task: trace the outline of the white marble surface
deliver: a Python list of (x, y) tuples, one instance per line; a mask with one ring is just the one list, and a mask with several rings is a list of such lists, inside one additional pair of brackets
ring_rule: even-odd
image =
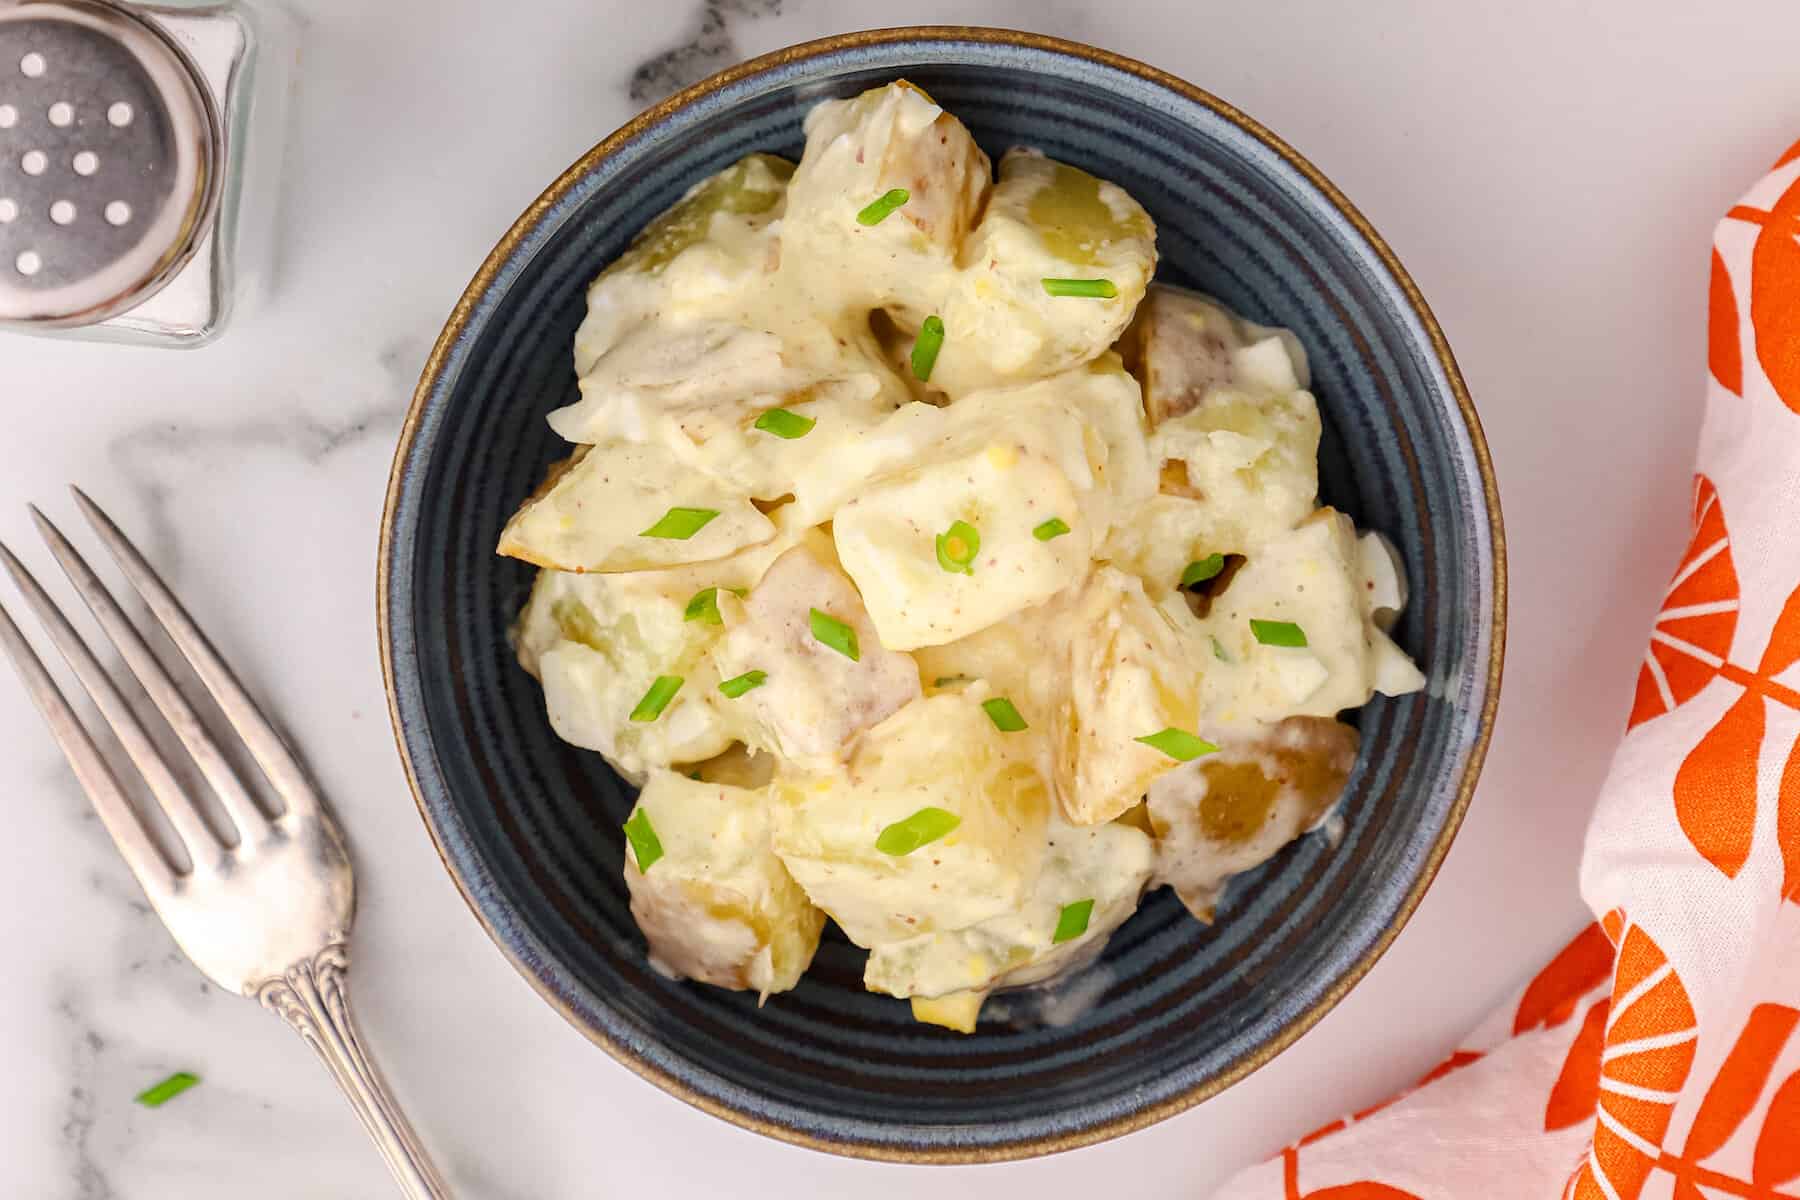
[[(511, 1200), (623, 1195), (973, 1197), (1028, 1187), (1045, 1196), (1197, 1197), (1228, 1171), (1414, 1078), (1582, 919), (1574, 871), (1589, 803), (1622, 719), (1653, 601), (1678, 550), (1700, 391), (1708, 235), (1715, 216), (1800, 130), (1800, 7), (1784, 0), (1696, 8), (1686, 3), (1369, 4), (919, 0), (906, 5), (789, 0), (478, 2), (304, 0), (305, 60), (289, 167), (281, 275), (271, 303), (203, 352), (177, 353), (5, 338), (0, 345), (0, 537), (48, 570), (22, 509), (29, 498), (72, 517), (61, 485), (80, 480), (136, 534), (304, 746), (346, 821), (362, 866), (357, 975), (367, 1031), (463, 1196)], [(1437, 308), (1480, 405), (1501, 477), (1512, 553), (1513, 619), (1506, 697), (1484, 784), (1445, 869), (1407, 932), (1362, 985), (1293, 1050), (1224, 1096), (1144, 1134), (1049, 1161), (994, 1168), (898, 1168), (835, 1160), (762, 1140), (683, 1107), (612, 1063), (539, 1002), (465, 911), (418, 822), (393, 750), (377, 664), (373, 592), (380, 502), (398, 421), (435, 330), (486, 249), (527, 202), (575, 156), (672, 83), (795, 40), (899, 19), (1032, 26), (1138, 56), (1214, 90), (1276, 128), (1340, 183), (1391, 241)], [(384, 1197), (383, 1168), (306, 1050), (258, 1008), (204, 987), (145, 908), (19, 691), (0, 679), (0, 941), (8, 955), (0, 997), (0, 1191), (29, 1198)], [(130, 1103), (136, 1090), (176, 1068), (197, 1071), (205, 1085), (154, 1113)]]

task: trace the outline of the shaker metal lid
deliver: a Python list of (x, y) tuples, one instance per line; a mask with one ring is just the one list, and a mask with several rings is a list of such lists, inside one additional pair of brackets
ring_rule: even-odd
[(134, 306), (163, 286), (191, 256), (217, 205), (220, 126), (209, 95), (182, 52), (154, 27), (107, 0), (29, 0), (17, 5), (0, 4), (0, 322), (74, 326), (98, 322)]

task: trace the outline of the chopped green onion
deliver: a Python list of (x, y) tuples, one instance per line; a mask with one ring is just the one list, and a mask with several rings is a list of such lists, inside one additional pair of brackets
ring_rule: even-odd
[(935, 543), (937, 560), (942, 569), (952, 573), (973, 574), (973, 564), (979, 552), (981, 541), (978, 529), (964, 521), (956, 519), (945, 532), (937, 535)]
[(1303, 648), (1308, 645), (1306, 635), (1299, 625), (1293, 622), (1251, 618), (1250, 625), (1255, 639), (1261, 644), (1280, 647)]
[(1099, 279), (1044, 278), (1040, 281), (1048, 295), (1059, 297), (1112, 298), (1117, 297), (1117, 289), (1111, 281), (1103, 278)]
[(718, 607), (717, 596), (719, 589), (715, 587), (710, 587), (697, 592), (689, 601), (684, 612), (684, 621), (700, 621), (712, 625), (722, 625), (722, 617)]
[(638, 536), (677, 540), (685, 540), (692, 537), (714, 518), (720, 515), (718, 510), (681, 507), (672, 507), (653, 525)]
[(145, 1107), (155, 1108), (200, 1083), (200, 1078), (188, 1072), (176, 1072), (141, 1092), (135, 1098), (135, 1102)]
[(1051, 517), (1034, 528), (1033, 535), (1038, 541), (1048, 541), (1071, 532), (1070, 526), (1059, 517)]
[(1226, 652), (1224, 647), (1220, 640), (1215, 636), (1211, 636), (1211, 641), (1213, 652), (1216, 658), (1222, 662), (1230, 663), (1231, 659)]
[(647, 872), (663, 855), (664, 851), (646, 810), (639, 806), (624, 824), (623, 828), (635, 856), (639, 873)]
[(926, 316), (911, 352), (910, 362), (913, 373), (919, 381), (928, 381), (945, 339), (945, 326), (937, 315)]
[(1222, 553), (1214, 553), (1202, 559), (1189, 563), (1182, 573), (1179, 584), (1183, 588), (1188, 588), (1216, 577), (1224, 570), (1225, 558)]
[(883, 829), (876, 840), (876, 847), (880, 852), (897, 857), (906, 855), (949, 834), (960, 825), (962, 819), (958, 815), (936, 807), (928, 806)]
[(688, 773), (688, 779), (696, 781), (702, 781), (702, 773), (698, 768)]
[(878, 224), (907, 202), (910, 197), (908, 190), (903, 188), (894, 188), (885, 193), (859, 211), (856, 218), (859, 224), (866, 226), (873, 226)]
[(786, 440), (798, 439), (812, 430), (816, 423), (815, 419), (779, 407), (765, 411), (754, 423), (754, 428), (769, 433)]
[(1002, 696), (982, 701), (981, 706), (1000, 732), (1016, 732), (1025, 730), (1029, 727), (1011, 700)]
[(728, 698), (737, 698), (762, 685), (767, 679), (766, 671), (758, 670), (751, 670), (733, 678), (722, 681), (719, 686), (719, 691)]
[(629, 719), (634, 722), (653, 722), (659, 717), (684, 683), (683, 677), (665, 675), (657, 677), (643, 697), (629, 715)]
[(1178, 761), (1185, 762), (1201, 756), (1217, 752), (1219, 747), (1189, 732), (1171, 727), (1149, 735), (1141, 736), (1133, 740), (1151, 747)]
[(1082, 935), (1088, 928), (1095, 901), (1091, 897), (1073, 902), (1062, 907), (1053, 937), (1053, 943), (1060, 943), (1071, 940)]
[(816, 608), (809, 610), (809, 622), (811, 633), (816, 640), (853, 661), (859, 661), (860, 655), (856, 632), (851, 626)]
[(950, 686), (966, 684), (973, 681), (973, 677), (961, 674), (939, 677), (932, 684), (933, 688), (942, 689)]

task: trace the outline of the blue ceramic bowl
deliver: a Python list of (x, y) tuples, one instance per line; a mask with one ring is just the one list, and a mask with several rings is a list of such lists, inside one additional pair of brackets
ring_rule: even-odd
[[(1296, 1040), (1367, 971), (1418, 903), (1451, 840), (1475, 783), (1496, 703), (1503, 636), (1504, 560), (1495, 486), (1474, 412), (1442, 332), (1391, 251), (1332, 185), (1271, 133), (1221, 101), (1170, 75), (1085, 46), (995, 29), (919, 28), (855, 34), (791, 48), (729, 70), (644, 113), (589, 152), (532, 204), (479, 269), (432, 352), (400, 439), (389, 492), (380, 565), (380, 624), (393, 717), (423, 818), (472, 910), (523, 975), (576, 1026), (628, 1067), (675, 1095), (745, 1127), (823, 1150), (908, 1161), (982, 1161), (1052, 1152), (1138, 1129), (1220, 1091)], [(1363, 753), (1342, 807), (1342, 837), (1309, 836), (1231, 886), (1211, 928), (1193, 921), (1166, 891), (1154, 894), (1074, 988), (1094, 1002), (1073, 1016), (1026, 998), (993, 1001), (1001, 1017), (967, 1038), (911, 1022), (906, 1004), (861, 990), (861, 952), (830, 934), (804, 984), (758, 1011), (754, 996), (668, 981), (649, 968), (621, 878), (622, 824), (633, 796), (602, 760), (552, 736), (536, 684), (514, 663), (505, 632), (528, 591), (529, 569), (492, 553), (504, 520), (563, 449), (542, 418), (577, 397), (570, 350), (589, 280), (686, 187), (753, 150), (798, 157), (807, 108), (905, 75), (966, 123), (990, 154), (1025, 143), (1127, 187), (1157, 219), (1162, 278), (1204, 290), (1258, 321), (1293, 328), (1308, 348), (1324, 420), (1324, 497), (1396, 543), (1415, 593), (1396, 635), (1429, 675), (1426, 691), (1362, 710)]]

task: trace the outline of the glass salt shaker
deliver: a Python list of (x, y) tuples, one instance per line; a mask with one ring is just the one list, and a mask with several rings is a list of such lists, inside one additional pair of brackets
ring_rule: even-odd
[(292, 62), (289, 24), (277, 7), (238, 1), (125, 5), (106, 0), (0, 0), (0, 329), (99, 340), (175, 346), (202, 345), (259, 292), (273, 247), (275, 188)]

